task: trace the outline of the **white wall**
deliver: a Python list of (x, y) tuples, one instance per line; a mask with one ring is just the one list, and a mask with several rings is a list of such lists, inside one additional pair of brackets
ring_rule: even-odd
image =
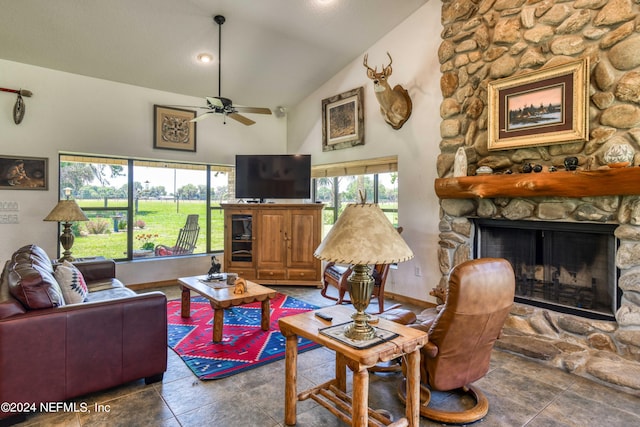
[[(52, 258), (56, 256), (57, 240), (56, 224), (42, 220), (55, 205), (58, 199), (58, 152), (69, 152), (122, 156), (153, 159), (226, 164), (234, 164), (234, 154), (249, 153), (284, 153), (286, 149), (286, 119), (262, 115), (255, 125), (248, 127), (231, 120), (225, 125), (218, 116), (197, 123), (196, 153), (153, 149), (153, 105), (204, 105), (204, 99), (190, 97), (61, 72), (8, 61), (0, 60), (0, 80), (3, 87), (29, 89), (34, 95), (30, 98), (24, 98), (27, 112), (21, 125), (14, 125), (12, 113), (16, 95), (0, 92), (0, 155), (42, 157), (49, 158), (49, 191), (0, 190), (0, 201), (14, 201), (19, 203), (19, 224), (0, 224), (0, 231), (3, 243), (0, 247), (0, 262), (8, 259), (16, 248), (33, 242), (44, 248)], [(209, 256), (203, 256), (190, 259), (132, 262), (118, 265), (118, 276), (129, 284), (164, 280), (200, 272), (206, 273), (210, 265)]]
[[(430, 1), (350, 64), (291, 111), (288, 117), (288, 151), (294, 153), (311, 153), (313, 164), (323, 164), (393, 155), (397, 155), (399, 162), (399, 224), (405, 228), (402, 235), (415, 254), (415, 259), (400, 264), (397, 271), (392, 271), (391, 283), (387, 282), (386, 291), (422, 300), (429, 300), (428, 291), (437, 285), (441, 275), (437, 261), (439, 206), (433, 187), (436, 176), (436, 159), (439, 152), (440, 132), (440, 120), (439, 108), (442, 100), (440, 88), (440, 66), (437, 53), (440, 42), (441, 2)], [(322, 139), (321, 100), (360, 86), (365, 86), (364, 106), (365, 112), (365, 145), (331, 152), (322, 152)], [(393, 73), (389, 79), (390, 85), (400, 84), (409, 91), (413, 105), (412, 115), (400, 130), (395, 130), (385, 123), (380, 113), (371, 82), (362, 63), (364, 54), (368, 53), (368, 65), (379, 69), (388, 61), (387, 50), (393, 58)], [(422, 277), (416, 276), (416, 268), (421, 270)]]
[[(56, 255), (57, 233), (56, 224), (41, 221), (57, 202), (58, 151), (160, 159), (232, 164), (236, 153), (256, 153), (256, 146), (261, 153), (311, 153), (313, 164), (320, 164), (397, 155), (399, 160), (399, 222), (404, 228), (403, 236), (414, 252), (415, 258), (399, 265), (398, 271), (392, 271), (387, 287), (389, 292), (424, 300), (429, 299), (428, 292), (440, 279), (437, 257), (439, 203), (433, 189), (439, 141), (441, 91), (439, 87), (440, 73), (437, 52), (440, 41), (441, 2), (430, 1), (298, 105), (290, 109), (287, 119), (263, 116), (254, 126), (247, 127), (231, 122), (224, 126), (218, 117), (197, 123), (197, 153), (153, 149), (153, 105), (203, 105), (201, 99), (70, 74), (8, 61), (0, 60), (0, 79), (4, 87), (30, 89), (35, 95), (26, 99), (26, 117), (20, 126), (13, 123), (12, 112), (15, 96), (0, 92), (0, 155), (47, 157), (49, 161), (49, 191), (0, 190), (0, 201), (18, 201), (20, 208), (18, 225), (0, 224), (4, 244), (0, 246), (0, 261), (4, 262), (18, 246), (30, 243), (41, 245), (52, 257)], [(365, 86), (365, 146), (322, 153), (321, 132), (321, 100), (360, 86)], [(381, 117), (371, 83), (362, 64), (362, 55), (369, 53), (369, 65), (381, 67), (387, 60), (387, 50), (393, 57), (392, 85), (400, 84), (409, 91), (413, 104), (412, 116), (400, 131), (392, 129)], [(118, 276), (128, 284), (165, 280), (209, 270), (209, 256), (184, 259), (123, 263), (118, 266)], [(421, 269), (422, 277), (415, 276), (415, 268)]]

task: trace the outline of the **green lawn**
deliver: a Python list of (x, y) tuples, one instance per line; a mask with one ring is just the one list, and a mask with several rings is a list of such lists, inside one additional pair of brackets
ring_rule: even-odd
[[(180, 228), (185, 225), (187, 214), (199, 214), (200, 233), (194, 253), (206, 253), (206, 203), (202, 201), (180, 201), (178, 206), (173, 200), (138, 200), (138, 212), (134, 214), (133, 223), (141, 219), (145, 224), (144, 228), (134, 227), (134, 241), (133, 246), (134, 250), (141, 249), (142, 242), (135, 237), (142, 234), (151, 234), (150, 240), (155, 244), (160, 244), (171, 246), (175, 244)], [(81, 232), (77, 235), (72, 249), (74, 257), (104, 256), (110, 258), (121, 259), (126, 257), (126, 246), (127, 234), (125, 229), (114, 232), (112, 215), (117, 214), (126, 216), (125, 204), (121, 201), (108, 201), (108, 208), (114, 207), (114, 211), (92, 211), (90, 207), (104, 207), (103, 202), (94, 200), (76, 200), (92, 221), (104, 221), (108, 223), (108, 231), (101, 234), (87, 234), (86, 229), (86, 223), (79, 224)], [(212, 250), (223, 250), (224, 216), (222, 210), (213, 210), (211, 219), (212, 233)], [(118, 206), (123, 209), (117, 210)]]

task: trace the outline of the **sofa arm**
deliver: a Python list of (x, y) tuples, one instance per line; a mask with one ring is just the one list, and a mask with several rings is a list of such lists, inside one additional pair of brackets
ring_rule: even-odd
[(81, 272), (86, 282), (102, 281), (107, 279), (116, 278), (116, 265), (115, 260), (107, 259), (105, 260), (98, 260), (74, 262), (74, 266)]
[[(112, 387), (141, 378), (160, 377), (167, 369), (167, 323), (166, 296), (160, 292), (150, 292), (124, 298), (32, 311), (0, 321), (0, 402), (36, 402), (61, 401)], [(7, 415), (0, 412), (0, 419)]]

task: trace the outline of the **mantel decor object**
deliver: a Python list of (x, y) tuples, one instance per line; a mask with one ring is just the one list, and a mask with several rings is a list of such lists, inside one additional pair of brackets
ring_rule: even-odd
[(613, 168), (626, 167), (630, 165), (633, 161), (635, 154), (634, 149), (629, 145), (625, 143), (614, 143), (609, 146), (604, 155), (603, 159), (609, 167)]
[(588, 141), (589, 61), (585, 59), (568, 62), (562, 65), (542, 69), (529, 73), (488, 82), (488, 150), (500, 150), (584, 141)]
[(370, 340), (376, 336), (376, 330), (369, 323), (369, 315), (364, 312), (369, 305), (375, 281), (371, 275), (370, 265), (381, 264), (388, 264), (406, 261), (413, 258), (413, 253), (384, 213), (377, 204), (360, 203), (348, 205), (314, 253), (315, 257), (330, 262), (353, 265), (353, 272), (347, 280), (351, 301), (357, 312), (352, 316), (354, 322), (345, 326), (344, 336), (355, 341)]
[(66, 260), (70, 262), (74, 261), (71, 249), (74, 242), (74, 236), (71, 230), (72, 222), (79, 221), (88, 221), (88, 218), (74, 200), (70, 199), (71, 192), (71, 188), (65, 188), (64, 190), (66, 198), (65, 200), (60, 200), (54, 208), (44, 219), (44, 221), (49, 221), (62, 222), (64, 228), (62, 233), (59, 238), (60, 243), (64, 249), (63, 256), (59, 259), (60, 263)]

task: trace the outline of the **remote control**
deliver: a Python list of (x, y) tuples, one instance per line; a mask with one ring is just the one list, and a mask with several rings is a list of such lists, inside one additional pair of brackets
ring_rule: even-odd
[(328, 315), (321, 312), (316, 312), (315, 315), (316, 316), (324, 320), (328, 321), (332, 321), (332, 317)]

